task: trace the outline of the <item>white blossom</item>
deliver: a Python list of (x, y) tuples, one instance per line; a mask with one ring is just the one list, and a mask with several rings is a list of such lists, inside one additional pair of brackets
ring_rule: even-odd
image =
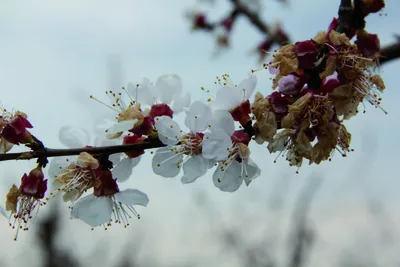
[(110, 226), (112, 222), (123, 224), (125, 227), (129, 225), (129, 220), (132, 216), (140, 218), (139, 214), (135, 211), (135, 206), (139, 205), (142, 206), (147, 206), (149, 199), (146, 194), (136, 189), (128, 189), (115, 193), (114, 195), (97, 197), (93, 195), (89, 195), (78, 200), (73, 206), (71, 210), (71, 215), (72, 217), (83, 221), (92, 227), (96, 227), (102, 225)]

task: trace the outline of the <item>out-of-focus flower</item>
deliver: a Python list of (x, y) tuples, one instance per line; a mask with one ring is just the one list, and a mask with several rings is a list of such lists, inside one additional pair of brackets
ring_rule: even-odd
[[(181, 79), (178, 75), (174, 74), (165, 74), (160, 76), (159, 76), (155, 84), (151, 83), (147, 78), (144, 78), (142, 83), (138, 86), (138, 101), (143, 105), (147, 105), (151, 107), (149, 114), (152, 118), (159, 116), (168, 116), (173, 117), (173, 113), (178, 113), (182, 111), (186, 107), (190, 106), (190, 94), (188, 93), (182, 95), (182, 83)], [(133, 91), (133, 86), (131, 85), (127, 87), (129, 91)]]
[(136, 189), (128, 189), (120, 191), (115, 179), (113, 179), (112, 174), (110, 170), (102, 170), (97, 177), (94, 187), (94, 193), (78, 200), (71, 208), (71, 215), (72, 217), (83, 221), (92, 227), (96, 227), (102, 225), (106, 226), (111, 226), (112, 222), (125, 225), (124, 227), (129, 226), (129, 221), (132, 216), (139, 218), (140, 217), (135, 208), (136, 205), (147, 206), (149, 199), (146, 194)]

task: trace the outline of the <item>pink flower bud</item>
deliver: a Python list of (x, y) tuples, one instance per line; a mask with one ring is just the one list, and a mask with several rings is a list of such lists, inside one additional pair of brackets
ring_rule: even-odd
[(279, 91), (280, 92), (285, 95), (296, 95), (300, 91), (301, 87), (298, 87), (297, 84), (299, 80), (299, 78), (292, 74), (288, 74), (290, 75), (284, 76), (280, 79), (278, 83)]

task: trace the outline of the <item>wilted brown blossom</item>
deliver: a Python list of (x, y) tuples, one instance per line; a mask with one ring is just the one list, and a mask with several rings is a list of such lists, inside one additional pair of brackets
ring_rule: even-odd
[(252, 111), (256, 119), (254, 126), (256, 133), (255, 139), (257, 143), (261, 144), (265, 141), (269, 142), (273, 140), (274, 135), (276, 134), (277, 128), (277, 123), (275, 113), (273, 112), (268, 100), (268, 99), (264, 98), (261, 93), (257, 92), (255, 96), (254, 102), (252, 106)]
[(344, 157), (350, 150), (351, 135), (342, 122), (357, 114), (359, 103), (366, 101), (382, 110), (380, 93), (384, 90), (385, 86), (382, 78), (376, 73), (377, 67), (377, 59), (380, 49), (379, 40), (377, 36), (360, 29), (356, 34), (357, 40), (353, 43), (346, 34), (334, 31), (338, 22), (335, 18), (331, 24), (328, 31), (318, 33), (314, 39), (304, 41), (286, 45), (274, 52), (272, 61), (264, 66), (274, 75), (273, 88), (278, 90), (265, 98), (261, 94), (257, 94), (252, 109), (255, 119), (255, 140), (260, 143), (265, 141), (269, 142), (268, 148), (270, 152), (280, 152), (292, 165), (300, 167), (304, 158), (317, 164), (330, 158), (334, 151), (339, 151)]

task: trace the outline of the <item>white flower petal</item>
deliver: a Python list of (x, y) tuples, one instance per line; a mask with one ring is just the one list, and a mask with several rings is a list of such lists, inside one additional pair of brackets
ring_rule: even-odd
[(183, 159), (183, 155), (181, 154), (177, 154), (174, 152), (172, 152), (170, 147), (165, 147), (167, 148), (161, 148), (157, 150), (153, 158), (152, 163), (152, 167), (155, 174), (168, 178), (174, 177), (178, 175), (180, 171), (180, 166)]
[(222, 129), (230, 136), (234, 133), (235, 129), (235, 124), (231, 114), (228, 111), (224, 110), (215, 110), (212, 115), (212, 119), (210, 123), (211, 127), (211, 130), (218, 129)]
[(2, 138), (0, 138), (0, 154), (8, 152), (8, 151), (15, 145), (11, 143)]
[(193, 156), (188, 159), (183, 165), (183, 170), (184, 174), (180, 181), (184, 184), (185, 184), (194, 182), (196, 179), (206, 174), (208, 169), (209, 161), (201, 156), (202, 155), (196, 155), (198, 156)]
[(241, 89), (242, 95), (242, 101), (245, 100), (249, 99), (253, 93), (257, 84), (257, 79), (256, 75), (252, 74), (253, 75), (249, 75), (249, 77), (245, 79), (237, 86), (240, 91)]
[(93, 227), (95, 227), (108, 222), (111, 218), (113, 206), (112, 201), (109, 197), (97, 197), (93, 195), (89, 195), (78, 200), (72, 208), (71, 213), (72, 217), (79, 219), (83, 221)]
[(155, 128), (157, 129), (158, 133), (158, 137), (163, 144), (169, 145), (173, 145), (177, 144), (180, 140), (181, 136), (182, 136), (181, 129), (178, 123), (176, 122), (168, 116), (160, 116), (155, 118)]
[(54, 179), (55, 176), (58, 175), (61, 170), (64, 169), (70, 165), (70, 164), (75, 162), (76, 161), (76, 157), (74, 156), (65, 156), (61, 157), (56, 157), (50, 160), (48, 171), (48, 176), (50, 179), (50, 180)]
[(81, 128), (69, 126), (63, 126), (59, 131), (59, 139), (62, 144), (69, 148), (78, 148), (83, 147), (89, 144), (90, 139), (89, 135), (86, 130), (85, 130)]
[(100, 136), (105, 134), (106, 130), (112, 126), (114, 123), (115, 125), (115, 120), (113, 120), (104, 118), (102, 119), (96, 120), (95, 124), (95, 128), (94, 131), (96, 135), (100, 135)]
[(232, 86), (234, 87), (228, 86), (224, 86), (218, 89), (216, 96), (216, 102), (215, 104), (218, 109), (229, 110), (233, 109), (240, 105), (242, 102), (244, 97), (243, 95), (243, 91), (238, 89), (240, 87)]
[(244, 172), (243, 177), (244, 175), (244, 180), (247, 186), (251, 183), (251, 181), (255, 179), (260, 176), (261, 171), (260, 169), (254, 161), (249, 158), (243, 161), (244, 167)]
[(243, 183), (243, 179), (241, 176), (241, 168), (240, 163), (235, 160), (234, 160), (228, 168), (227, 169), (224, 165), (224, 170), (221, 169), (221, 164), (219, 165), (213, 175), (213, 179), (214, 185), (220, 189), (222, 191), (229, 192), (233, 192), (237, 190), (241, 185)]
[(144, 193), (136, 189), (126, 189), (126, 190), (119, 192), (114, 195), (116, 200), (128, 206), (137, 205), (145, 206), (149, 203), (149, 199), (147, 195)]
[(191, 101), (191, 95), (188, 93), (187, 93), (183, 96), (175, 97), (177, 98), (173, 101), (173, 105), (172, 108), (175, 114), (182, 112), (184, 108), (189, 106)]
[(9, 215), (5, 209), (1, 204), (0, 207), (0, 212), (5, 218), (9, 219)]
[(229, 153), (228, 149), (231, 148), (232, 144), (231, 138), (223, 129), (217, 129), (205, 134), (202, 145), (202, 154), (204, 158), (216, 160), (217, 161), (226, 159), (228, 157)]
[[(155, 85), (151, 83), (149, 79), (145, 78), (143, 78), (143, 80), (139, 87), (138, 92), (137, 90), (138, 97), (137, 101), (140, 103), (146, 104), (150, 106), (157, 102), (158, 94)], [(136, 88), (129, 87), (133, 89), (130, 90), (131, 94), (136, 95)]]
[(115, 124), (110, 128), (107, 130), (107, 134), (111, 135), (114, 134), (120, 133), (126, 131), (131, 130), (137, 122), (137, 120), (135, 119), (133, 120), (128, 120), (119, 122)]
[(185, 125), (189, 128), (191, 132), (195, 132), (195, 133), (204, 131), (208, 126), (211, 118), (212, 114), (211, 108), (206, 104), (200, 101), (194, 101), (186, 112)]
[(180, 94), (182, 90), (182, 84), (181, 80), (179, 76), (175, 74), (166, 74), (158, 77), (156, 84), (156, 86), (161, 102), (166, 104), (170, 104), (175, 95), (180, 95)]
[(133, 169), (140, 161), (140, 157), (134, 158), (132, 159), (128, 157), (125, 157), (120, 161), (116, 164), (112, 170), (113, 177), (116, 178), (118, 182), (124, 182), (129, 179), (132, 174), (133, 170)]

